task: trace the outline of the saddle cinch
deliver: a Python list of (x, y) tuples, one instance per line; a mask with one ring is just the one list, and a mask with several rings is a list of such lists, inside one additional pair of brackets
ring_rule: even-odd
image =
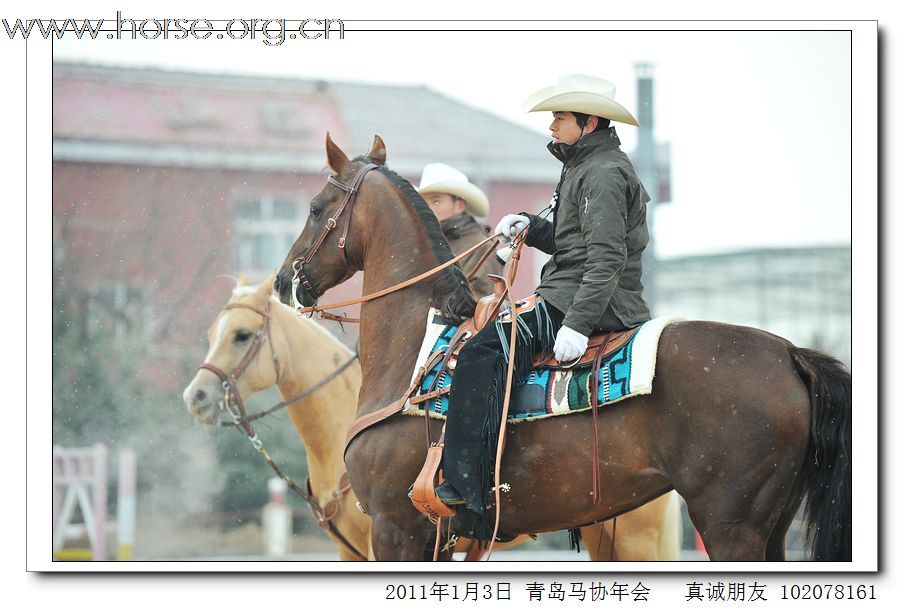
[[(429, 357), (420, 372), (429, 372), (440, 364), (440, 370), (446, 369), (453, 370), (460, 351), (470, 338), (500, 316), (500, 311), (507, 294), (505, 278), (494, 275), (488, 275), (495, 283), (493, 294), (480, 299), (476, 305), (474, 317), (462, 323), (444, 351), (438, 351)], [(415, 507), (434, 523), (439, 518), (453, 516), (456, 512), (443, 503), (435, 494), (435, 488), (442, 480), (440, 468), (444, 439), (444, 428), (439, 441), (428, 448), (427, 459), (413, 486), (410, 497)], [(622, 331), (612, 332), (589, 337), (587, 351), (574, 362), (562, 364), (552, 355), (535, 355), (532, 368), (561, 370), (592, 365), (595, 374), (605, 358), (619, 349), (630, 340), (637, 328), (633, 328)], [(409, 398), (411, 406), (434, 399), (449, 392), (448, 386)], [(532, 296), (515, 304), (518, 313), (529, 312), (536, 306), (537, 296)], [(516, 385), (512, 388), (511, 405), (518, 406), (522, 400), (519, 391), (529, 386)], [(508, 323), (511, 319), (511, 314), (503, 312), (500, 320)], [(594, 397), (594, 419), (596, 410)]]

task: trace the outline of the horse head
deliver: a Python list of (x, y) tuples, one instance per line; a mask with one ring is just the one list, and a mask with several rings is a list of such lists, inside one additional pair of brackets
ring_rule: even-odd
[(345, 281), (362, 267), (360, 263), (365, 244), (366, 232), (359, 232), (353, 240), (349, 234), (349, 229), (360, 208), (355, 206), (356, 201), (370, 186), (365, 176), (368, 170), (385, 164), (386, 150), (381, 137), (375, 136), (370, 152), (365, 156), (351, 161), (327, 133), (326, 138), (327, 165), (330, 173), (327, 184), (310, 202), (308, 219), (302, 232), (292, 246), (275, 279), (273, 287), (284, 304), (291, 305), (313, 306), (326, 290)]
[(250, 286), (244, 276), (239, 280), (230, 299), (207, 330), (209, 349), (203, 364), (183, 393), (183, 399), (189, 412), (201, 424), (212, 425), (217, 422), (219, 409), (228, 391), (238, 395), (237, 402), (253, 393), (270, 387), (278, 382), (280, 371), (278, 356), (280, 339), (274, 339), (270, 329), (270, 306), (275, 273), (258, 287)]

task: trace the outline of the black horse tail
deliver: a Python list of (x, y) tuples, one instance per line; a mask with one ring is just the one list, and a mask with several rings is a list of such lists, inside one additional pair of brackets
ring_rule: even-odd
[(791, 346), (789, 350), (796, 369), (808, 388), (810, 395), (810, 432), (806, 456), (791, 499), (799, 499), (803, 493), (807, 496), (804, 514), (807, 544), (814, 561), (850, 561), (852, 557), (852, 416), (851, 373), (837, 360), (818, 351)]

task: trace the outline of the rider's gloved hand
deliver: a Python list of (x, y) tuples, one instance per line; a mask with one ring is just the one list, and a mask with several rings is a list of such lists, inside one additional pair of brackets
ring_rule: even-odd
[(502, 242), (508, 242), (526, 227), (530, 221), (528, 217), (518, 214), (507, 214), (500, 220), (495, 229), (495, 234), (502, 234)]
[(573, 361), (581, 356), (586, 352), (588, 344), (588, 337), (563, 325), (559, 330), (557, 334), (554, 346), (554, 351), (556, 359), (561, 363), (567, 363)]

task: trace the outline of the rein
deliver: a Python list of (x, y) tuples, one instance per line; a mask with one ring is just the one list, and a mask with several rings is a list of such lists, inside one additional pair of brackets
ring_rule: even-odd
[[(317, 305), (306, 307), (298, 302), (295, 289), (298, 283), (297, 278), (293, 278), (293, 300), (295, 304), (296, 314), (301, 315), (318, 312), (323, 313), (324, 318), (357, 322), (357, 319), (347, 319), (324, 311), (331, 309), (367, 302), (406, 288), (434, 275), (451, 266), (479, 249), (484, 247), (492, 241), (493, 245), (488, 251), (492, 251), (498, 242), (497, 235), (493, 235), (483, 240), (457, 256), (417, 276), (392, 286), (367, 295), (323, 306)], [(295, 268), (293, 261), (293, 269)]]
[(312, 513), (322, 528), (330, 533), (361, 560), (367, 560), (366, 556), (356, 549), (334, 525), (332, 520), (340, 513), (339, 499), (351, 489), (344, 471), (338, 484), (325, 508), (321, 506), (311, 492), (310, 479), (307, 479), (306, 490), (301, 488), (278, 467), (266, 449), (250, 422), (272, 413), (285, 407), (312, 393), (330, 382), (359, 358), (357, 351), (352, 357), (323, 379), (311, 387), (265, 411), (250, 415), (246, 413), (244, 402), (236, 387), (237, 381), (257, 355), (266, 335), (271, 348), (278, 383), (281, 373), (280, 363), (272, 344), (270, 302), (268, 301), (266, 310), (242, 303), (227, 304), (223, 309), (248, 309), (260, 314), (264, 319), (264, 326), (256, 333), (251, 345), (235, 368), (228, 374), (215, 365), (205, 362), (199, 367), (214, 373), (221, 381), (225, 394), (219, 405), (232, 416), (232, 421), (221, 421), (220, 426), (234, 426), (244, 431), (250, 443), (280, 478), (309, 505)]
[[(239, 421), (242, 423), (253, 421), (264, 417), (276, 412), (302, 399), (315, 392), (336, 378), (346, 369), (359, 358), (357, 351), (356, 353), (323, 379), (312, 386), (287, 399), (280, 402), (269, 409), (239, 417)], [(220, 421), (219, 426), (231, 427), (236, 425), (235, 421)]]

